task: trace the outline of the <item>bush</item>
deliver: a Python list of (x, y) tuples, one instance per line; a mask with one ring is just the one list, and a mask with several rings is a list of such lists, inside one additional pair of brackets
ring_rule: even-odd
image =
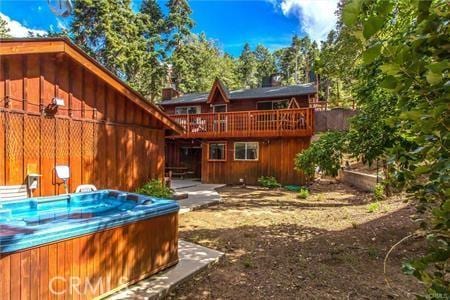
[(373, 193), (373, 197), (375, 201), (379, 201), (384, 199), (385, 198), (385, 194), (384, 185), (380, 183), (377, 183), (374, 189)]
[(279, 184), (275, 177), (271, 176), (261, 176), (258, 180), (258, 182), (261, 186), (266, 187), (271, 189), (281, 187), (281, 186), (280, 182)]
[(316, 170), (318, 168), (326, 175), (336, 177), (340, 168), (342, 156), (344, 151), (346, 142), (345, 139), (346, 132), (328, 132), (320, 136), (320, 140), (311, 143), (310, 147), (297, 154), (295, 158), (295, 169), (298, 171), (302, 171), (308, 178), (313, 178)]
[(298, 192), (297, 194), (297, 198), (301, 199), (305, 199), (310, 195), (309, 190), (305, 188), (301, 188)]
[(136, 190), (136, 193), (146, 195), (152, 196), (160, 198), (168, 198), (171, 196), (171, 192), (169, 188), (164, 185), (160, 180), (154, 179), (153, 179), (142, 186)]
[(378, 211), (379, 209), (380, 211), (381, 206), (379, 202), (372, 202), (374, 203), (370, 203), (367, 207), (367, 211), (370, 213), (373, 213)]

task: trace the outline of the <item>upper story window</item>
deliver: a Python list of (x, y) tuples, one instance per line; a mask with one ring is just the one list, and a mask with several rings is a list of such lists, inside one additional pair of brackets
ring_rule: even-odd
[(175, 110), (175, 114), (179, 115), (186, 114), (197, 114), (201, 113), (201, 107), (199, 106), (184, 106), (180, 107), (176, 107)]
[(235, 142), (234, 145), (234, 159), (237, 160), (249, 160), (253, 161), (258, 160), (259, 156), (259, 143), (257, 142)]
[(257, 109), (260, 110), (271, 110), (284, 109), (288, 108), (288, 100), (286, 99), (284, 100), (264, 101), (257, 102)]
[(225, 104), (216, 104), (218, 105), (213, 105), (213, 113), (218, 113), (227, 112), (227, 105)]

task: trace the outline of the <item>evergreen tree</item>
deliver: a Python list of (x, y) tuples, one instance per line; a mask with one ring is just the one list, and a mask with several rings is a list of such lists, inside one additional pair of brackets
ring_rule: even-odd
[(224, 55), (214, 43), (206, 38), (204, 34), (198, 35), (193, 35), (183, 43), (182, 47), (176, 47), (170, 60), (173, 67), (174, 73), (177, 80), (177, 88), (185, 93), (196, 92), (205, 92), (209, 91), (216, 77), (222, 79), (227, 86), (231, 88), (239, 87), (238, 81), (235, 74), (235, 62), (230, 56)]
[(167, 5), (169, 12), (167, 19), (167, 27), (170, 32), (169, 40), (167, 45), (168, 49), (172, 48), (176, 48), (180, 46), (185, 39), (191, 35), (191, 30), (194, 25), (193, 21), (190, 17), (192, 11), (187, 1), (188, 0), (170, 0)]
[(9, 31), (10, 33), (10, 31), (8, 27), (7, 22), (0, 17), (0, 38), (5, 38), (10, 37)]
[(276, 69), (275, 60), (273, 56), (267, 48), (262, 45), (258, 45), (256, 48), (254, 53), (257, 64), (256, 70), (257, 72), (257, 77), (259, 84), (261, 83), (263, 78), (269, 76), (270, 76), (276, 72)]
[(258, 85), (258, 81), (256, 77), (257, 67), (257, 62), (254, 54), (251, 50), (250, 45), (246, 43), (238, 60), (237, 65), (237, 71), (240, 84), (241, 88), (253, 88)]
[(131, 0), (101, 0), (95, 1), (81, 0), (74, 2), (73, 18), (70, 28), (70, 35), (76, 43), (102, 64), (142, 94), (151, 100), (155, 99), (160, 92), (165, 74), (165, 69), (162, 63), (163, 55), (161, 34), (165, 32), (165, 24), (161, 10), (154, 0), (143, 0), (139, 13), (135, 13), (131, 8)]

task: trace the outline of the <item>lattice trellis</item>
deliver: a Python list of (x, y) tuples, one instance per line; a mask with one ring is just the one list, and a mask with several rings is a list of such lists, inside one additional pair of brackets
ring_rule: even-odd
[(81, 157), (82, 153), (82, 144), (81, 140), (82, 136), (82, 122), (80, 121), (73, 121), (72, 123), (71, 121), (69, 132), (70, 130), (70, 153), (72, 157)]
[(67, 119), (56, 119), (56, 157), (57, 161), (61, 162), (68, 161), (69, 155), (69, 120)]
[(40, 127), (40, 117), (36, 116), (25, 116), (24, 121), (24, 154), (25, 158), (31, 158), (37, 160), (39, 157), (41, 140)]
[(6, 135), (6, 157), (10, 160), (21, 160), (23, 157), (23, 115), (13, 114), (7, 114), (5, 118), (6, 132), (5, 137)]
[(41, 121), (41, 157), (46, 158), (53, 158), (55, 154), (55, 120), (50, 118), (42, 118)]

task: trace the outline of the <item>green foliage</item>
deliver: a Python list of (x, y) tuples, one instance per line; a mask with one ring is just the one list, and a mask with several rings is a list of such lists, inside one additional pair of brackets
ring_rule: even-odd
[(310, 177), (314, 176), (317, 166), (325, 175), (336, 176), (341, 166), (342, 156), (345, 150), (345, 133), (341, 132), (329, 132), (322, 135), (319, 140), (313, 142), (310, 147), (296, 155), (295, 162), (295, 169), (302, 172), (306, 175)]
[(178, 89), (186, 93), (193, 92), (210, 91), (215, 78), (220, 78), (228, 88), (232, 89), (238, 87), (238, 79), (235, 75), (235, 61), (230, 56), (223, 54), (213, 41), (207, 39), (205, 34), (198, 35), (192, 35), (189, 39), (184, 42), (183, 46), (175, 49), (170, 59), (173, 66), (176, 79), (177, 77)]
[(173, 48), (177, 48), (181, 47), (185, 40), (191, 36), (191, 30), (194, 25), (194, 23), (190, 16), (192, 12), (187, 0), (171, 0), (166, 4), (169, 10), (169, 14), (166, 21), (168, 32), (169, 30), (171, 34), (167, 46), (168, 49)]
[(266, 187), (271, 189), (281, 187), (281, 186), (280, 182), (279, 184), (275, 177), (271, 176), (261, 176), (258, 180), (258, 182), (261, 186)]
[(305, 188), (301, 188), (298, 192), (297, 194), (297, 198), (302, 199), (306, 199), (310, 194), (309, 190)]
[(255, 55), (251, 50), (250, 45), (246, 43), (239, 58), (237, 62), (237, 68), (240, 86), (246, 88), (253, 88), (257, 87), (259, 83), (256, 72), (257, 72), (257, 63)]
[(392, 110), (387, 119), (382, 115), (384, 126), (388, 126), (397, 138), (385, 143), (385, 149), (379, 148), (379, 152), (388, 157), (389, 167), (392, 172), (391, 183), (407, 192), (415, 203), (421, 216), (420, 223), (426, 235), (430, 251), (424, 256), (404, 265), (404, 272), (416, 276), (427, 288), (428, 297), (446, 298), (450, 296), (449, 268), (450, 248), (450, 196), (450, 132), (450, 118), (448, 73), (449, 69), (448, 42), (450, 9), (446, 1), (359, 1), (349, 1), (345, 8), (343, 20), (351, 33), (358, 37), (363, 45), (363, 64), (359, 68), (365, 68), (381, 75), (379, 80), (374, 80), (371, 88), (374, 92), (365, 100), (375, 106), (378, 98), (373, 94), (383, 89), (393, 97)]
[(9, 30), (7, 22), (0, 17), (0, 38), (5, 38), (10, 37), (10, 33), (9, 35), (10, 30)]
[(257, 63), (256, 72), (257, 77), (260, 81), (261, 82), (264, 77), (270, 76), (275, 73), (276, 69), (275, 62), (274, 58), (272, 54), (267, 48), (262, 45), (258, 45), (255, 50), (254, 52), (254, 56)]
[(369, 213), (373, 213), (379, 211), (381, 207), (380, 203), (378, 202), (373, 202), (367, 205), (367, 210)]
[(160, 180), (154, 179), (153, 179), (142, 186), (136, 190), (136, 193), (147, 195), (160, 198), (169, 198), (172, 194), (169, 188), (164, 185)]
[(315, 72), (315, 62), (319, 52), (318, 47), (316, 42), (312, 42), (307, 36), (300, 38), (296, 35), (292, 39), (291, 46), (286, 48), (279, 49), (273, 53), (277, 68), (277, 72), (281, 74), (284, 84), (291, 84), (306, 83), (311, 81), (310, 74)]
[[(88, 0), (74, 1), (73, 16), (68, 35), (81, 47), (108, 69), (128, 83), (142, 94), (152, 100), (157, 96), (161, 89), (165, 73), (165, 67), (161, 62), (163, 55), (161, 48), (162, 39), (159, 37), (165, 32), (163, 18), (159, 6), (152, 0), (146, 0), (142, 2), (140, 11), (135, 12), (131, 9), (131, 0), (100, 0), (96, 1)], [(60, 33), (50, 33), (55, 36)]]
[(384, 185), (380, 183), (377, 183), (375, 186), (373, 193), (373, 197), (375, 201), (380, 201), (384, 199), (385, 197), (385, 192)]

